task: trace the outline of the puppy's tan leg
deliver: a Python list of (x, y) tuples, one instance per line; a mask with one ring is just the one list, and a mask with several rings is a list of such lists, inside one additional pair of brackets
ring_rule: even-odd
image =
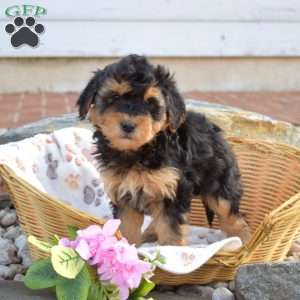
[(238, 214), (233, 214), (230, 210), (230, 202), (226, 200), (222, 199), (217, 200), (211, 197), (206, 199), (206, 203), (210, 209), (214, 211), (218, 217), (221, 229), (223, 231), (229, 236), (239, 236), (244, 243), (250, 239), (251, 235), (250, 229), (248, 225), (244, 219)]
[(141, 244), (142, 240), (141, 228), (143, 223), (144, 217), (145, 216), (134, 209), (126, 205), (120, 209), (117, 216), (121, 221), (120, 230), (123, 236), (131, 243), (133, 243), (137, 245), (137, 246)]
[(170, 217), (165, 214), (162, 207), (158, 205), (158, 207), (154, 209), (152, 214), (153, 220), (150, 226), (154, 226), (149, 230), (150, 233), (150, 230), (156, 234), (159, 246), (160, 245), (185, 245), (186, 243), (184, 238), (185, 234), (185, 230), (186, 226), (184, 225), (177, 224), (176, 226), (172, 226), (171, 222)]

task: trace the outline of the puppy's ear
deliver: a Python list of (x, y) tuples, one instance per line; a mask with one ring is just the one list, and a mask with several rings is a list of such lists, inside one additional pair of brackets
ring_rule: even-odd
[(79, 97), (76, 104), (79, 108), (79, 113), (80, 119), (84, 119), (86, 116), (91, 106), (95, 101), (95, 96), (99, 88), (100, 82), (100, 80), (102, 76), (102, 71), (98, 70), (90, 80), (87, 85), (82, 92)]
[(172, 76), (163, 66), (159, 65), (155, 69), (155, 76), (159, 87), (160, 87), (166, 103), (167, 115), (169, 124), (169, 128), (171, 132), (175, 132), (185, 120), (186, 112), (184, 101), (182, 97), (177, 89), (176, 84)]

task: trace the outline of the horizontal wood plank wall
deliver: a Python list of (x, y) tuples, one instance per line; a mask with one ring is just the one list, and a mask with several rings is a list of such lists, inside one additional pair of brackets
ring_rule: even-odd
[(37, 19), (45, 26), (46, 30), (40, 37), (40, 45), (34, 49), (24, 45), (17, 49), (10, 46), (9, 36), (4, 29), (5, 25), (14, 19), (5, 16), (4, 12), (6, 8), (15, 4), (9, 0), (1, 0), (0, 5), (0, 57), (111, 57), (121, 56), (130, 53), (142, 53), (150, 56), (169, 57), (275, 57), (300, 56), (300, 0), (294, 0), (152, 0), (117, 0), (101, 1), (97, 0), (79, 1), (66, 0), (34, 1), (29, 4), (44, 6), (47, 10), (47, 15)]

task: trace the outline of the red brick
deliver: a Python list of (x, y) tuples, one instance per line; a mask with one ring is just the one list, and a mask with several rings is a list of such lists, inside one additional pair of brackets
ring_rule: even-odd
[[(26, 123), (38, 120), (43, 117), (63, 114), (69, 112), (74, 112), (77, 110), (75, 106), (79, 93), (26, 93), (2, 94), (0, 98), (0, 127), (11, 128)], [(229, 105), (269, 115), (275, 118), (291, 122), (300, 124), (300, 92), (206, 92), (194, 91), (185, 94), (186, 97), (222, 104)], [(18, 114), (17, 122), (14, 124), (14, 117)]]
[(220, 104), (229, 105), (256, 112), (271, 116), (273, 118), (298, 124), (300, 124), (300, 92), (210, 92), (212, 93), (206, 92), (193, 91), (194, 92), (185, 93), (185, 97), (197, 99)]

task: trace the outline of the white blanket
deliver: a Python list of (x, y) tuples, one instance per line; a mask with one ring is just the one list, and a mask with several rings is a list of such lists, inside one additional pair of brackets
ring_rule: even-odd
[[(24, 140), (0, 146), (0, 164), (6, 164), (18, 175), (38, 189), (76, 208), (96, 217), (107, 219), (112, 217), (108, 196), (105, 194), (102, 179), (96, 168), (96, 162), (91, 155), (95, 150), (92, 138), (92, 131), (80, 128), (66, 128), (55, 131), (51, 134), (40, 134)], [(152, 258), (158, 250), (165, 259), (166, 263), (158, 267), (175, 274), (185, 274), (196, 270), (220, 250), (234, 251), (241, 247), (242, 243), (238, 237), (234, 237), (225, 239), (221, 232), (199, 227), (192, 227), (188, 238), (189, 246), (158, 246), (154, 244), (143, 244), (139, 249), (140, 254)]]

